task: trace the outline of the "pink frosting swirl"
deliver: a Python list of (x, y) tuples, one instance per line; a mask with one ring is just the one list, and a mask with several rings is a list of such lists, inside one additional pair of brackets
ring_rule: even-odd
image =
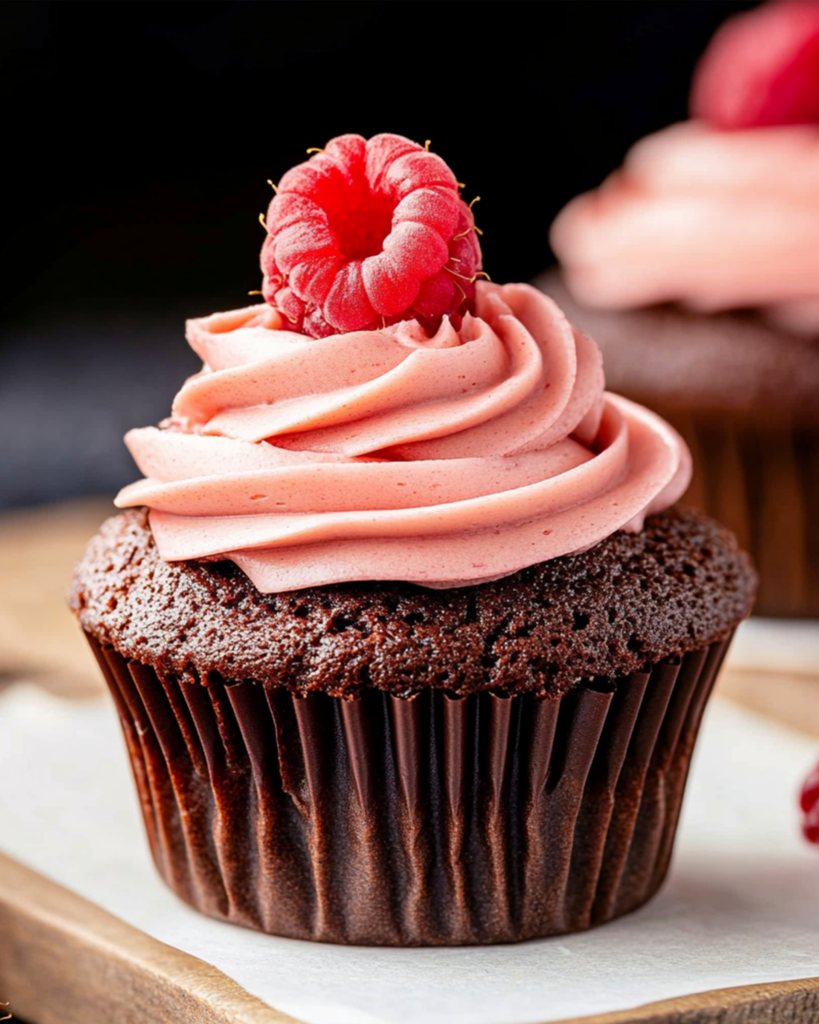
[(568, 286), (579, 300), (593, 306), (615, 309), (676, 300), (706, 312), (727, 308), (766, 307), (779, 322), (805, 332), (819, 331), (819, 125), (801, 125), (723, 132), (691, 120), (642, 139), (628, 154), (622, 169), (610, 176), (598, 190), (574, 198), (552, 224), (551, 245), (565, 269)]
[(685, 491), (690, 475), (690, 457), (678, 434), (652, 412), (604, 391), (602, 361), (595, 342), (572, 328), (552, 301), (527, 285), (478, 285), (476, 316), (467, 315), (457, 333), (447, 321), (431, 339), (413, 321), (315, 340), (287, 331), (275, 311), (263, 305), (188, 322), (188, 341), (205, 362), (202, 371), (187, 381), (175, 399), (172, 417), (163, 427), (131, 430), (125, 440), (145, 478), (123, 489), (115, 502), (121, 507), (147, 504), (159, 552), (165, 560), (229, 558), (239, 565), (263, 593), (342, 581), (398, 578), (434, 587), (472, 584), (506, 575), (534, 563), (588, 548), (620, 528), (640, 530), (645, 514), (671, 505)]

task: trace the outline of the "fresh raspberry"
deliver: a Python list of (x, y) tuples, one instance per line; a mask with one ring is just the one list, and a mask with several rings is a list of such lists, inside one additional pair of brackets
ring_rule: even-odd
[(331, 140), (323, 151), (284, 174), (266, 215), (267, 236), (261, 252), (264, 297), (294, 325), (294, 329), (314, 337), (369, 328), (415, 318), (432, 334), (448, 314), (457, 329), (464, 313), (474, 309), (475, 280), (482, 263), (471, 210), (459, 196), (457, 180), (442, 159), (419, 145), (398, 135), (382, 134), (367, 140), (357, 135), (344, 135)]
[(730, 19), (719, 29), (695, 71), (690, 101), (691, 113), (724, 130), (819, 122), (819, 3), (814, 0), (778, 0)]
[(804, 814), (803, 823), (803, 833), (809, 841), (819, 844), (819, 765), (817, 765), (808, 776), (803, 785), (800, 800), (800, 805)]

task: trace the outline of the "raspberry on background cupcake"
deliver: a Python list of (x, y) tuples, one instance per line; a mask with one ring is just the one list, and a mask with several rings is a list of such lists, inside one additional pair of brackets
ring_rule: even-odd
[(262, 261), (266, 304), (188, 322), (188, 338), (204, 368), (184, 384), (163, 427), (131, 431), (126, 441), (145, 476), (116, 500), (129, 511), (106, 522), (75, 572), (70, 600), (117, 701), (157, 868), (179, 896), (206, 913), (276, 934), (327, 941), (395, 945), (430, 945), (510, 941), (582, 929), (635, 909), (656, 891), (667, 870), (690, 757), (703, 707), (734, 628), (751, 610), (756, 576), (729, 532), (699, 514), (670, 508), (688, 484), (691, 457), (676, 432), (649, 410), (606, 392), (598, 348), (534, 288), (479, 281), (481, 257), (471, 213), (441, 158), (401, 136), (343, 136), (284, 177), (268, 211)]
[(782, 0), (730, 19), (718, 32), (695, 73), (691, 99), (692, 119), (641, 140), (597, 191), (575, 198), (557, 217), (550, 236), (563, 273), (543, 275), (538, 284), (563, 305), (572, 320), (595, 336), (604, 353), (608, 381), (615, 389), (656, 409), (682, 433), (694, 453), (695, 474), (688, 500), (726, 522), (753, 553), (761, 578), (758, 614), (819, 617), (819, 210), (819, 3)]

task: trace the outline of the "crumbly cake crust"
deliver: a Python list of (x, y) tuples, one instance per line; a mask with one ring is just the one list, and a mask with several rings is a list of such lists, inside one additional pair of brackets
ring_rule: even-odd
[(460, 696), (475, 692), (563, 694), (585, 680), (622, 676), (722, 639), (751, 611), (757, 580), (747, 555), (739, 550), (731, 532), (694, 511), (675, 509), (649, 518), (641, 534), (616, 533), (585, 553), (547, 561), (490, 584), (446, 590), (432, 590), (402, 582), (346, 583), (272, 595), (261, 594), (232, 562), (165, 563), (158, 555), (145, 509), (133, 509), (107, 520), (90, 544), (73, 577), (69, 601), (83, 628), (101, 643), (154, 668), (158, 675), (207, 683), (212, 675), (229, 683), (251, 680), (300, 692), (322, 691), (334, 696), (353, 696), (370, 687), (405, 696), (432, 686)]

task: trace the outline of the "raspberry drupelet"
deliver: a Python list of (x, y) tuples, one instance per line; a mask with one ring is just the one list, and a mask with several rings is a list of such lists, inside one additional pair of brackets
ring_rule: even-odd
[(474, 310), (475, 281), (481, 270), (481, 253), (471, 210), (461, 197), (455, 176), (441, 158), (420, 145), (398, 135), (382, 134), (369, 139), (351, 134), (332, 139), (323, 150), (283, 175), (264, 222), (268, 233), (261, 254), (264, 299), (282, 313), (296, 331), (315, 337), (382, 326), (402, 320), (417, 319), (430, 334), (435, 332), (446, 314), (457, 329), (465, 312)]

